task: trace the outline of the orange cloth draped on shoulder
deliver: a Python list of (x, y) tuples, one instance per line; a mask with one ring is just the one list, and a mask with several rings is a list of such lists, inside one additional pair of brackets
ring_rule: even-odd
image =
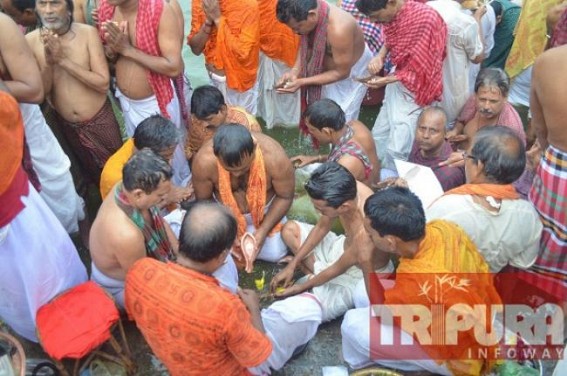
[[(428, 307), (442, 305), (444, 312), (456, 304), (464, 304), (470, 306), (481, 305), (488, 308), (485, 316), (471, 309), (469, 318), (478, 322), (491, 322), (490, 305), (501, 304), (501, 300), (493, 284), (493, 278), (486, 263), (474, 244), (462, 229), (456, 225), (446, 221), (437, 220), (429, 222), (426, 226), (425, 238), (419, 243), (419, 249), (414, 258), (401, 258), (396, 273), (396, 281), (393, 288), (385, 291), (385, 305), (421, 305)], [(478, 375), (492, 367), (492, 362), (486, 359), (471, 359), (465, 354), (470, 348), (476, 355), (482, 347), (475, 338), (474, 329), (458, 333), (457, 345), (448, 345), (436, 340), (434, 332), (446, 339), (447, 333), (453, 333), (458, 329), (445, 326), (438, 331), (431, 329), (433, 345), (421, 344), (422, 348), (432, 359), (445, 364), (456, 375)], [(494, 348), (488, 348), (488, 354), (493, 354)]]
[[(197, 119), (193, 114), (191, 120), (191, 125), (188, 137), (186, 138), (185, 145), (185, 153), (187, 159), (191, 159), (194, 155), (206, 141), (212, 138), (215, 133), (206, 126), (208, 125), (206, 121)], [(253, 132), (261, 132), (262, 130), (260, 125), (256, 118), (241, 107), (233, 106), (228, 106), (225, 124), (236, 123), (244, 126), (249, 130)]]
[[(256, 0), (220, 0), (219, 4), (221, 15), (218, 27), (213, 26), (203, 51), (207, 63), (219, 70), (223, 70), (226, 76), (227, 86), (232, 89), (241, 92), (251, 89), (256, 81), (259, 62), (259, 54), (260, 42), (258, 5)], [(191, 30), (188, 40), (198, 33), (206, 21), (206, 17), (202, 7), (202, 1), (192, 1), (192, 13)]]
[(460, 186), (446, 192), (444, 195), (457, 194), (465, 195), (490, 196), (496, 199), (502, 200), (503, 199), (519, 199), (519, 195), (513, 185), (509, 184), (508, 185), (490, 184), (467, 184)]
[(299, 52), (300, 37), (293, 32), (288, 26), (282, 23), (277, 20), (276, 12), (277, 0), (258, 0), (258, 4), (260, 16), (260, 49), (265, 55), (272, 59), (282, 61), (289, 67), (293, 67), (296, 61), (298, 50)]
[(109, 194), (116, 183), (122, 180), (122, 169), (126, 163), (134, 153), (135, 146), (134, 145), (134, 140), (131, 138), (124, 143), (121, 148), (116, 151), (107, 161), (101, 173), (100, 186), (100, 192), (103, 200)]
[[(260, 147), (256, 145), (254, 159), (250, 167), (246, 196), (247, 202), (254, 226), (258, 228), (263, 221), (266, 204), (266, 196), (267, 186), (266, 173), (263, 155)], [(220, 199), (224, 205), (231, 209), (237, 220), (238, 226), (238, 230), (237, 235), (239, 240), (243, 236), (246, 231), (246, 220), (244, 216), (241, 212), (233, 195), (230, 178), (230, 174), (221, 164), (217, 159), (219, 193)], [(271, 230), (270, 235), (274, 234), (281, 230), (282, 224), (279, 223)]]

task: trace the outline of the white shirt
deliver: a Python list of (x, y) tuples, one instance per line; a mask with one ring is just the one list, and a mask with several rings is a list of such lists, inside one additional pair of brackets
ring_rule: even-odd
[(520, 104), (529, 107), (530, 105), (530, 95), (531, 83), (532, 69), (533, 65), (531, 65), (525, 69), (513, 79), (510, 89), (508, 100), (511, 104), (516, 105)]
[(499, 212), (493, 212), (474, 202), (471, 195), (462, 195), (452, 194), (443, 196), (431, 205), (426, 211), (427, 221), (442, 219), (454, 222), (465, 230), (487, 262), (492, 272), (498, 272), (508, 264), (521, 269), (527, 269), (534, 263), (538, 254), (540, 239), (543, 227), (538, 214), (530, 202), (521, 199), (513, 200), (502, 200)]
[[(488, 58), (489, 55), (494, 46), (494, 34), (496, 26), (496, 18), (494, 10), (491, 6), (487, 5), (487, 11), (481, 19), (481, 23), (482, 35), (484, 43), (484, 58)], [(470, 71), (469, 77), (470, 87), (470, 93), (474, 92), (474, 85), (478, 74), (480, 70), (480, 64), (472, 64)], [(462, 10), (467, 14), (472, 15), (471, 10)]]
[(483, 43), (479, 34), (479, 25), (473, 17), (462, 12), (460, 4), (452, 0), (437, 0), (427, 2), (427, 4), (437, 11), (441, 16), (447, 25), (448, 30), (446, 56), (443, 66), (443, 98), (441, 102), (441, 106), (447, 114), (449, 124), (454, 123), (457, 117), (469, 96), (469, 72), (472, 60), (483, 53)]

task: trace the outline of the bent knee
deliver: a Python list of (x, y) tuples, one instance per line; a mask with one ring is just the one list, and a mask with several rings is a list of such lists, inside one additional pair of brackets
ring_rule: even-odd
[(284, 225), (281, 231), (281, 235), (282, 239), (286, 246), (287, 246), (293, 250), (299, 248), (300, 244), (300, 240), (301, 232), (299, 227), (296, 221), (290, 220)]

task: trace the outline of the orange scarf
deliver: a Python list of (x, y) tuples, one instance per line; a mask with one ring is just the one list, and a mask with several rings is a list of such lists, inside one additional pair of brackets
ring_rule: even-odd
[(519, 199), (519, 196), (515, 188), (510, 184), (506, 185), (492, 184), (466, 184), (461, 186), (460, 186), (446, 192), (445, 191), (445, 195), (455, 194), (468, 195), (487, 196), (491, 196), (495, 199)]
[[(256, 145), (254, 159), (250, 167), (246, 196), (248, 206), (254, 226), (258, 228), (263, 221), (266, 202), (266, 190), (267, 186), (264, 159), (260, 147)], [(238, 223), (238, 240), (242, 237), (246, 231), (247, 224), (244, 216), (239, 209), (236, 201), (233, 195), (230, 178), (230, 174), (221, 164), (217, 158), (217, 164), (219, 187), (219, 193), (220, 199), (224, 205), (231, 209)], [(280, 222), (271, 230), (270, 235), (279, 231), (282, 226)]]

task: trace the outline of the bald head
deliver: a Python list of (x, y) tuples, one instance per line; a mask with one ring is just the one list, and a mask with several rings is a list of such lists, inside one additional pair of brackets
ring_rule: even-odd
[(440, 152), (445, 140), (447, 121), (447, 117), (444, 111), (439, 107), (426, 107), (420, 114), (417, 121), (416, 138), (416, 142), (419, 149), (423, 156), (437, 156)]
[(179, 240), (179, 253), (183, 256), (193, 261), (203, 263), (207, 262), (217, 257), (224, 251), (231, 248), (236, 237), (237, 229), (237, 224), (235, 219), (229, 210), (225, 207), (217, 203), (200, 201), (188, 204), (187, 212), (182, 224)]

